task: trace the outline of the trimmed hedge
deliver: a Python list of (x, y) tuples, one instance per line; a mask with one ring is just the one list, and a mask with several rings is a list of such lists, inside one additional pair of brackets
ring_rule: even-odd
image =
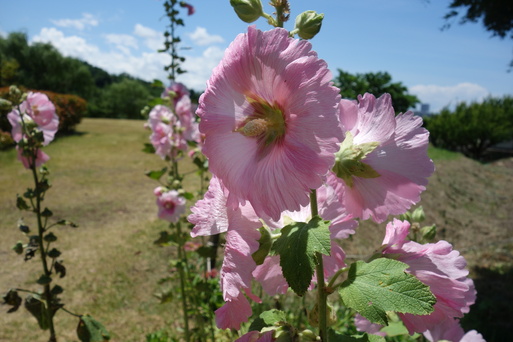
[[(48, 91), (22, 89), (20, 90), (27, 92), (31, 91), (43, 93), (47, 95), (49, 99), (54, 105), (56, 109), (56, 113), (59, 118), (59, 126), (58, 133), (65, 134), (74, 132), (76, 126), (80, 123), (83, 116), (85, 116), (87, 109), (87, 101), (77, 95), (65, 94), (61, 94)], [(0, 121), (0, 131), (5, 131), (10, 132), (11, 128), (7, 119), (4, 116)], [(0, 88), (0, 98), (7, 98), (9, 91), (9, 87)]]

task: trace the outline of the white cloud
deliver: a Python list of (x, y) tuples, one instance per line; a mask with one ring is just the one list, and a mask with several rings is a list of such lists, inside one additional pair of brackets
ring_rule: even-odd
[(130, 48), (134, 49), (138, 49), (138, 43), (136, 38), (130, 35), (124, 34), (105, 34), (104, 37), (109, 44), (113, 45), (124, 54), (130, 54)]
[[(137, 38), (127, 35), (104, 35), (105, 39), (114, 44), (118, 43), (126, 48), (119, 51), (103, 51), (97, 46), (88, 42), (84, 38), (76, 36), (67, 36), (61, 31), (55, 28), (44, 28), (33, 38), (32, 42), (49, 42), (64, 55), (79, 58), (91, 64), (101, 68), (112, 74), (127, 73), (147, 81), (158, 79), (167, 81), (167, 74), (164, 70), (164, 66), (169, 64), (169, 55), (152, 51), (135, 53), (131, 48), (138, 46)], [(212, 69), (219, 63), (225, 51), (217, 46), (212, 46), (205, 49), (200, 56), (191, 56), (185, 55), (186, 60), (181, 67), (188, 72), (179, 76), (178, 81), (184, 83), (190, 88), (198, 90), (205, 90), (206, 81), (211, 77)], [(145, 40), (155, 38), (158, 32), (144, 27), (141, 24), (137, 30), (139, 36)]]
[(91, 14), (87, 13), (83, 13), (82, 18), (78, 19), (67, 19), (51, 20), (51, 22), (57, 26), (62, 27), (70, 27), (75, 28), (79, 30), (83, 30), (86, 26), (97, 26), (98, 24), (98, 20)]
[(213, 44), (218, 43), (222, 43), (225, 41), (224, 40), (221, 36), (217, 35), (213, 35), (209, 34), (205, 28), (201, 27), (196, 27), (195, 31), (191, 33), (187, 33), (187, 36), (196, 44), (200, 46), (212, 45)]
[(144, 42), (147, 47), (154, 51), (156, 51), (163, 48), (164, 44), (164, 38), (162, 33), (140, 24), (136, 24), (133, 32), (135, 35), (144, 39)]
[(472, 83), (461, 83), (451, 86), (427, 85), (417, 85), (409, 88), (410, 92), (418, 97), (422, 103), (426, 103), (430, 105), (430, 111), (435, 113), (440, 111), (442, 108), (447, 107), (454, 108), (455, 105), (461, 102), (480, 102), (486, 97), (490, 95), (489, 91), (480, 85)]

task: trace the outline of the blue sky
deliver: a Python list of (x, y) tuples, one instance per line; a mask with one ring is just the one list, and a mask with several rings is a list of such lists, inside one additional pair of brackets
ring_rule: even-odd
[[(320, 57), (326, 60), (335, 76), (339, 68), (352, 73), (388, 71), (395, 81), (400, 81), (424, 102), (430, 104), (432, 111), (463, 101), (479, 101), (488, 95), (499, 96), (513, 93), (513, 73), (507, 73), (508, 65), (513, 56), (513, 45), (511, 41), (494, 38), (479, 24), (459, 25), (456, 21), (449, 30), (440, 30), (444, 23), (443, 16), (447, 11), (448, 0), (323, 0), (317, 1), (291, 0), (291, 20), (284, 26), (291, 31), (296, 14), (306, 10), (314, 10), (325, 15), (322, 30), (311, 42)], [(162, 47), (162, 34), (167, 23), (164, 13), (163, 0), (89, 0), (85, 1), (53, 0), (3, 1), (0, 16), (0, 34), (4, 35), (13, 31), (26, 31), (30, 42), (50, 42), (65, 55), (79, 58), (113, 73), (125, 72), (147, 80), (166, 78), (163, 68), (170, 58), (155, 51)], [(183, 15), (186, 26), (178, 30), (186, 48), (182, 53), (187, 59), (183, 66), (188, 72), (177, 79), (195, 90), (203, 90), (212, 70), (223, 56), (223, 52), (236, 35), (245, 31), (248, 25), (238, 19), (227, 0), (188, 0), (196, 9), (196, 14), (189, 16)], [(262, 31), (271, 28), (261, 19), (255, 23)], [(269, 13), (273, 10), (264, 0), (264, 10)]]

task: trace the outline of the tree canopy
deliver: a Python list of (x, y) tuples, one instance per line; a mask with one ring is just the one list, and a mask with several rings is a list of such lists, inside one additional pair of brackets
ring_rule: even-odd
[(358, 95), (362, 95), (367, 92), (373, 94), (378, 97), (385, 93), (389, 93), (392, 98), (394, 108), (397, 113), (404, 112), (413, 107), (421, 101), (414, 95), (408, 94), (408, 89), (400, 82), (392, 82), (392, 77), (388, 72), (362, 73), (351, 74), (338, 68), (338, 74), (334, 81), (335, 85), (341, 90), (341, 94), (343, 98), (352, 99), (356, 99)]

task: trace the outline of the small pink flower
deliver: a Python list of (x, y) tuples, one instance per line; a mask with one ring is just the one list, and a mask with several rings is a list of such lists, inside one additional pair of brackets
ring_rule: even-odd
[(427, 154), (429, 132), (422, 127), (422, 119), (409, 112), (395, 116), (390, 95), (386, 93), (377, 99), (371, 93), (358, 97), (358, 103), (347, 100), (340, 100), (340, 125), (346, 136), (336, 155), (337, 160), (333, 171), (338, 177), (328, 176), (328, 182), (332, 185), (336, 182), (343, 183), (343, 188), (339, 196), (349, 213), (364, 220), (371, 218), (379, 223), (385, 221), (388, 215), (402, 214), (414, 204), (420, 201), (420, 194), (428, 183), (427, 179), (434, 171), (434, 166)]
[(55, 107), (45, 94), (29, 92), (26, 100), (21, 103), (20, 107), (21, 113), (16, 109), (9, 113), (7, 117), (12, 127), (12, 137), (18, 143), (26, 133), (22, 131), (21, 114), (26, 124), (32, 122), (36, 124), (39, 131), (43, 132), (44, 140), (43, 145), (46, 146), (53, 140), (59, 125), (59, 119), (55, 111)]
[(188, 89), (184, 84), (177, 82), (171, 81), (170, 85), (167, 87), (161, 95), (162, 98), (170, 97), (175, 105), (183, 96), (189, 96), (190, 94)]
[(187, 8), (188, 12), (188, 14), (189, 16), (195, 13), (195, 8), (191, 5), (183, 1), (181, 1), (180, 4), (181, 7)]
[(37, 153), (36, 157), (35, 164), (34, 163), (33, 158), (24, 156), (22, 150), (17, 146), (16, 145), (18, 161), (19, 160), (20, 160), (25, 168), (30, 169), (33, 163), (34, 167), (38, 167), (42, 165), (47, 162), (50, 158), (50, 157), (39, 148), (37, 149)]
[(445, 341), (456, 342), (486, 342), (481, 334), (474, 330), (465, 333), (458, 320), (454, 319), (447, 319), (438, 324), (431, 329), (423, 333), (427, 340), (431, 342)]
[(422, 245), (413, 241), (404, 242), (410, 225), (407, 221), (394, 220), (386, 226), (387, 233), (383, 243), (384, 247), (383, 254), (389, 254), (399, 261), (406, 263), (410, 267), (406, 270), (430, 288), (437, 300), (432, 313), (428, 315), (399, 314), (410, 333), (418, 332), (422, 333), (435, 327), (445, 321), (462, 316), (469, 311), (470, 306), (475, 302), (476, 294), (472, 280), (468, 276), (465, 259), (446, 241), (442, 241)]
[(251, 331), (245, 334), (236, 340), (234, 341), (237, 342), (271, 342), (277, 340), (273, 337), (274, 331), (272, 330), (261, 333), (257, 331)]
[(182, 214), (184, 214), (186, 209), (185, 205), (186, 201), (183, 197), (179, 196), (178, 192), (176, 190), (164, 191), (162, 187), (158, 187), (154, 190), (154, 194), (157, 196), (158, 216), (160, 218), (172, 222), (177, 222)]
[(201, 98), (197, 113), (200, 118), (200, 132), (206, 136), (203, 151), (209, 160), (209, 169), (220, 179), (229, 191), (228, 205), (235, 207), (248, 200), (258, 215), (278, 220), (282, 211), (287, 210), (293, 211), (309, 204), (310, 189), (317, 189), (322, 185), (323, 177), (333, 165), (335, 153), (342, 138), (337, 118), (339, 99), (338, 89), (332, 86), (332, 77), (325, 62), (317, 57), (309, 42), (289, 38), (288, 31), (278, 28), (264, 33), (250, 26), (247, 33), (238, 35), (228, 49), (222, 61), (215, 69)]

